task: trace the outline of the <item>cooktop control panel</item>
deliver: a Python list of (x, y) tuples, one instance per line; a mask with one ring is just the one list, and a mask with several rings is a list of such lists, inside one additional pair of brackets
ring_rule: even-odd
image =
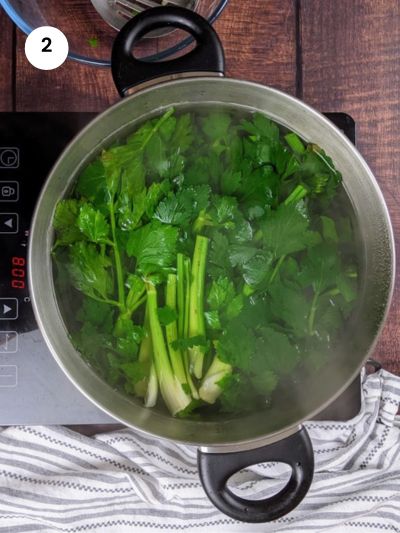
[(0, 278), (0, 353), (11, 353), (18, 350), (18, 335), (36, 328), (28, 290), (27, 275), (27, 251), (31, 218), (42, 186), (53, 164), (64, 148), (74, 136), (95, 115), (91, 113), (0, 113), (0, 237), (1, 253)]
[(42, 424), (106, 423), (112, 420), (88, 401), (68, 380), (51, 356), (36, 324), (30, 299), (27, 275), (28, 271), (27, 255), (31, 218), (42, 186), (54, 162), (71, 139), (94, 117), (94, 113), (0, 113), (0, 247), (1, 251), (0, 268), (0, 425), (17, 424)]

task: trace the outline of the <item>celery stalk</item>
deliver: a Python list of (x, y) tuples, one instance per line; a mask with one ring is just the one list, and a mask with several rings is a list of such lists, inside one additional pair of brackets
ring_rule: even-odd
[[(200, 336), (205, 336), (204, 302), (204, 296), (205, 274), (207, 256), (209, 240), (206, 236), (197, 235), (196, 239), (193, 257), (191, 278), (190, 293), (189, 331), (189, 337)], [(202, 346), (195, 346), (189, 349), (190, 365), (191, 370), (196, 378), (201, 379), (203, 371), (203, 365), (205, 348)]]
[(145, 407), (153, 407), (157, 404), (158, 390), (158, 384), (156, 372), (154, 363), (152, 363), (148, 380), (147, 390), (146, 390), (144, 403)]
[[(177, 322), (175, 321), (165, 326), (167, 342), (172, 369), (174, 373), (182, 385), (187, 385), (186, 375), (182, 355), (181, 350), (173, 347), (173, 343), (178, 339), (178, 329)], [(174, 274), (169, 274), (167, 279), (166, 294), (165, 302), (168, 307), (176, 312), (177, 286), (177, 276)]]
[[(182, 254), (178, 254), (177, 259), (177, 290), (178, 312), (178, 332), (179, 338), (187, 338), (189, 334), (189, 319), (190, 297), (190, 259)], [(187, 350), (182, 350), (182, 356), (186, 377), (186, 381), (190, 388), (191, 394), (194, 399), (198, 399), (199, 397), (197, 389), (193, 382), (189, 367), (189, 356)]]
[[(146, 336), (142, 339), (139, 350), (138, 359), (140, 363), (148, 362), (149, 368), (149, 376), (147, 376), (137, 383), (135, 384), (134, 389), (137, 396), (146, 398), (149, 394), (149, 387), (151, 372), (153, 366), (152, 359), (152, 341), (151, 337), (148, 313), (148, 308), (146, 303), (144, 322), (144, 329), (146, 332)], [(153, 388), (152, 397), (155, 397), (153, 406), (155, 405), (157, 398), (157, 387), (154, 391), (154, 383)], [(145, 402), (146, 405), (146, 399)]]
[(224, 363), (216, 356), (215, 356), (209, 368), (202, 381), (199, 391), (199, 395), (202, 400), (213, 405), (223, 391), (218, 384), (224, 377), (232, 373), (232, 369), (231, 365)]
[(158, 313), (157, 291), (155, 285), (147, 281), (146, 286), (149, 318), (153, 347), (153, 359), (157, 378), (161, 394), (164, 401), (171, 414), (175, 415), (184, 410), (191, 402), (191, 398), (184, 390), (177, 376), (173, 373), (161, 325), (159, 320)]

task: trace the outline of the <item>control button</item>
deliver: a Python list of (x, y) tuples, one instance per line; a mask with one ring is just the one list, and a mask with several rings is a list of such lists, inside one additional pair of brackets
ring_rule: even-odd
[(17, 298), (0, 298), (0, 320), (13, 320), (18, 318), (18, 302)]
[(17, 366), (13, 365), (0, 365), (0, 388), (9, 388), (16, 387), (18, 382), (17, 375)]
[(18, 350), (18, 336), (17, 332), (13, 331), (0, 331), (0, 354), (12, 353), (16, 353)]
[(18, 201), (19, 197), (19, 183), (16, 181), (0, 181), (0, 202), (14, 202)]
[(0, 213), (0, 234), (14, 234), (18, 233), (18, 228), (19, 224), (18, 213)]
[(0, 168), (14, 169), (19, 168), (20, 160), (20, 155), (19, 148), (13, 147), (0, 147)]

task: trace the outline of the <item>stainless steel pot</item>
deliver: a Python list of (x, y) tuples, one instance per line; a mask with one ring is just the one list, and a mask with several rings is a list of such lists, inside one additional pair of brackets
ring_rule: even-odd
[[(292, 510), (306, 494), (313, 476), (313, 452), (307, 433), (301, 424), (332, 402), (351, 383), (372, 351), (387, 313), (392, 293), (394, 276), (394, 242), (390, 220), (384, 200), (373, 174), (357, 150), (341, 132), (321, 114), (291, 96), (262, 85), (222, 77), (224, 64), (222, 47), (213, 29), (199, 15), (177, 8), (158, 8), (137, 16), (124, 27), (115, 43), (112, 60), (114, 80), (121, 94), (133, 93), (92, 121), (64, 151), (49, 176), (38, 201), (32, 228), (29, 253), (31, 295), (37, 320), (44, 337), (54, 357), (70, 379), (96, 405), (126, 425), (155, 436), (199, 446), (199, 473), (207, 494), (216, 506), (231, 517), (250, 522), (261, 522), (275, 519)], [(72, 345), (60, 314), (55, 295), (50, 252), (53, 240), (52, 221), (56, 203), (67, 194), (82, 169), (106, 147), (117, 139), (124, 138), (144, 120), (159, 114), (172, 105), (177, 109), (214, 104), (250, 111), (260, 111), (306, 140), (319, 144), (332, 158), (343, 175), (344, 186), (353, 206), (359, 230), (361, 267), (359, 304), (347, 336), (343, 338), (334, 357), (312, 375), (303, 376), (294, 388), (276, 400), (267, 411), (239, 417), (222, 417), (201, 421), (174, 419), (167, 414), (144, 408), (141, 403), (118, 392), (101, 380), (87, 365)], [(272, 498), (260, 501), (247, 501), (233, 494), (226, 485), (230, 476), (245, 466), (266, 461), (282, 461), (292, 466), (292, 475), (286, 487)], [(197, 41), (197, 47), (184, 57), (157, 64), (144, 63), (133, 58), (131, 51), (136, 40), (147, 32), (167, 25), (186, 29)]]

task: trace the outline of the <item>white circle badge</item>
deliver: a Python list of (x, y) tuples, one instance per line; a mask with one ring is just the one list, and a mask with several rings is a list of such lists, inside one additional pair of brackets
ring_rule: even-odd
[(52, 70), (62, 65), (68, 56), (69, 48), (68, 42), (66, 36), (57, 28), (49, 26), (43, 26), (37, 28), (30, 33), (27, 38), (25, 44), (25, 53), (28, 60), (34, 67), (43, 70)]

